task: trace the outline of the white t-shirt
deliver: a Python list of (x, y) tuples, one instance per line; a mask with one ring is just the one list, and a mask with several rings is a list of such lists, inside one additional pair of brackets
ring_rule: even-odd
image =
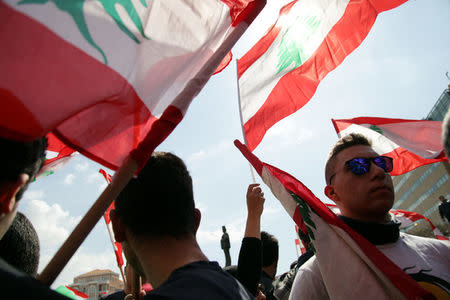
[[(403, 233), (400, 233), (399, 239), (394, 243), (375, 246), (399, 267), (412, 277), (423, 287), (434, 295), (439, 299), (450, 299), (450, 242), (434, 239), (415, 236)], [(330, 299), (325, 285), (323, 281), (315, 255), (303, 265), (298, 271), (294, 281), (289, 299), (299, 299), (303, 300), (320, 299)], [(341, 288), (352, 289), (352, 282), (349, 286)], [(345, 272), (345, 270), (336, 270), (340, 271)]]

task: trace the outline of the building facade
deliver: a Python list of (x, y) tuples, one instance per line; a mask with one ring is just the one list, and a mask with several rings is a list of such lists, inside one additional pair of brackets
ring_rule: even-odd
[(108, 269), (104, 270), (99, 270), (97, 269), (92, 271), (78, 276), (74, 278), (73, 283), (69, 286), (82, 292), (90, 296), (89, 297), (88, 300), (96, 300), (105, 295), (123, 289), (123, 283), (120, 279), (118, 274)]
[[(450, 165), (446, 162), (422, 166), (416, 169), (403, 175), (393, 177), (395, 193), (395, 202), (393, 208), (416, 212), (421, 214), (430, 219), (433, 224), (448, 236), (450, 232), (450, 224), (442, 220), (439, 214), (438, 207), (440, 203), (438, 199), (441, 194), (447, 199), (450, 199), (450, 183), (449, 179), (450, 173)], [(450, 100), (450, 89), (446, 89), (439, 98), (425, 119), (429, 120), (442, 121), (449, 108)], [(425, 236), (433, 236), (430, 225), (426, 222), (422, 221), (414, 223), (411, 227), (405, 230), (410, 233)]]

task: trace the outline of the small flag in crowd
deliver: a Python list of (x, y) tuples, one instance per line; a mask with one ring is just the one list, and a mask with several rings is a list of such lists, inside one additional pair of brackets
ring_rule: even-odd
[(423, 165), (439, 162), (448, 161), (444, 153), (441, 140), (442, 122), (438, 121), (394, 119), (371, 117), (358, 117), (360, 118), (332, 120), (335, 130), (340, 138), (350, 133), (358, 133), (367, 137), (372, 143), (372, 147), (377, 153), (394, 158), (394, 162), (393, 171), (389, 173), (394, 176), (403, 174)]
[(311, 0), (293, 1), (283, 7), (277, 21), (249, 52), (238, 60), (238, 70), (240, 97), (240, 106), (245, 138), (249, 148), (252, 152), (261, 141), (267, 130), (280, 120), (295, 112), (306, 104), (313, 96), (320, 82), (327, 74), (333, 70), (354, 50), (359, 46), (368, 34), (379, 13), (392, 9), (407, 1), (405, 0), (327, 0), (321, 1)]
[(56, 288), (55, 291), (71, 299), (77, 300), (88, 299), (89, 297), (88, 295), (82, 292), (68, 286), (60, 286)]
[[(306, 187), (299, 181), (287, 173), (261, 161), (245, 146), (236, 140), (235, 145), (242, 153), (259, 174), (264, 182), (271, 190), (273, 194), (280, 202), (299, 228), (305, 226), (312, 243), (312, 247), (315, 254), (328, 294), (337, 299), (420, 299), (431, 295), (372, 244), (349, 227)], [(352, 265), (352, 272), (339, 272), (339, 270), (348, 270), (348, 265)], [(343, 288), (353, 282), (359, 282), (349, 288)]]
[[(131, 152), (137, 163), (142, 165), (157, 145), (161, 143), (183, 118), (192, 100), (264, 5), (266, 0), (214, 0), (198, 2), (190, 0), (116, 1), (72, 1), (6, 0), (0, 2), (0, 64), (2, 68), (0, 75), (0, 96), (2, 103), (0, 114), (0, 136), (24, 141), (36, 139), (51, 131), (67, 145), (88, 157), (112, 169), (117, 169)], [(228, 53), (221, 70), (230, 58)]]
[[(113, 201), (104, 214), (104, 219), (107, 226), (111, 242), (113, 246), (116, 258), (117, 264), (122, 273), (122, 267), (124, 263), (122, 251), (122, 247), (120, 243), (115, 241), (114, 235), (110, 218), (110, 211), (115, 208), (115, 202)], [(112, 176), (102, 169), (98, 171), (104, 176), (105, 180), (110, 184), (112, 179)]]

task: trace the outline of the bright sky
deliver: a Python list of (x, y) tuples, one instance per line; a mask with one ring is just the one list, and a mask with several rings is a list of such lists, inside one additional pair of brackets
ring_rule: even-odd
[[(337, 138), (330, 119), (349, 118), (364, 116), (413, 119), (425, 117), (449, 82), (445, 75), (450, 69), (450, 4), (448, 0), (411, 0), (394, 10), (382, 13), (362, 45), (322, 81), (315, 95), (306, 106), (277, 124), (269, 131), (254, 153), (262, 160), (290, 173), (307, 185), (320, 199), (325, 200), (323, 168), (328, 151)], [(233, 144), (234, 139), (242, 139), (237, 97), (236, 68), (234, 61), (221, 73), (213, 77), (192, 104), (185, 118), (172, 134), (157, 150), (173, 152), (185, 160), (193, 178), (196, 204), (202, 212), (202, 220), (197, 237), (202, 248), (210, 260), (216, 260), (223, 266), (225, 261), (220, 245), (221, 226), (226, 225), (230, 236), (232, 264), (236, 263), (244, 231), (246, 215), (245, 193), (251, 180), (249, 165)], [(41, 251), (40, 272), (107, 184), (98, 172), (101, 166), (79, 155), (63, 169), (32, 184), (18, 207), (33, 223), (40, 237)], [(118, 271), (104, 220), (100, 221), (52, 286), (72, 283), (73, 277), (96, 268)], [(285, 272), (296, 258), (294, 223), (267, 188), (263, 187), (266, 197), (265, 207), (262, 219), (262, 229), (274, 234), (279, 239), (280, 251), (278, 274)], [(288, 1), (271, 0), (233, 50), (234, 58), (242, 57), (276, 19), (281, 4)]]

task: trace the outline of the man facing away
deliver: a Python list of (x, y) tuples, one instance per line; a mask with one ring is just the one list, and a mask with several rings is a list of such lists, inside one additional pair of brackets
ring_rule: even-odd
[[(0, 238), (1, 240), (10, 227), (17, 213), (18, 203), (30, 182), (32, 182), (44, 163), (47, 144), (47, 139), (44, 137), (30, 142), (21, 142), (0, 138), (0, 155), (2, 162), (0, 169)], [(0, 287), (2, 299), (69, 299), (53, 291), (28, 275), (18, 270), (0, 257)]]
[[(332, 149), (327, 161), (325, 169), (325, 176), (326, 182), (325, 193), (327, 197), (334, 201), (341, 211), (343, 221), (373, 244), (393, 262), (439, 299), (446, 299), (450, 294), (450, 254), (450, 242), (413, 236), (399, 232), (399, 223), (392, 220), (389, 213), (394, 201), (394, 192), (392, 180), (388, 172), (392, 171), (392, 158), (380, 156), (376, 153), (367, 139), (361, 135), (351, 134), (340, 139)], [(295, 278), (291, 294), (289, 299), (327, 299), (334, 297), (327, 292), (326, 285), (322, 278), (317, 260), (314, 256), (306, 262), (299, 270)], [(353, 283), (349, 282), (348, 286), (343, 286), (342, 289), (351, 289)], [(336, 270), (336, 272), (345, 272), (345, 270)], [(364, 280), (360, 279), (360, 284), (364, 284)]]
[(225, 267), (230, 266), (231, 266), (230, 247), (230, 242), (228, 233), (226, 231), (226, 227), (224, 226), (222, 226), (223, 236), (222, 234), (221, 241), (221, 247), (224, 252), (225, 256)]
[(252, 299), (250, 293), (235, 279), (221, 268), (217, 262), (210, 262), (200, 248), (196, 240), (196, 232), (200, 223), (200, 211), (195, 208), (192, 185), (192, 180), (183, 161), (172, 153), (155, 152), (136, 178), (132, 179), (116, 199), (115, 209), (110, 213), (116, 240), (121, 243), (127, 260), (139, 274), (147, 279), (155, 289), (147, 294), (144, 299)]
[(440, 194), (439, 199), (441, 202), (438, 208), (439, 212), (440, 215), (443, 221), (446, 222), (444, 221), (450, 222), (450, 203), (442, 194), (441, 196)]

